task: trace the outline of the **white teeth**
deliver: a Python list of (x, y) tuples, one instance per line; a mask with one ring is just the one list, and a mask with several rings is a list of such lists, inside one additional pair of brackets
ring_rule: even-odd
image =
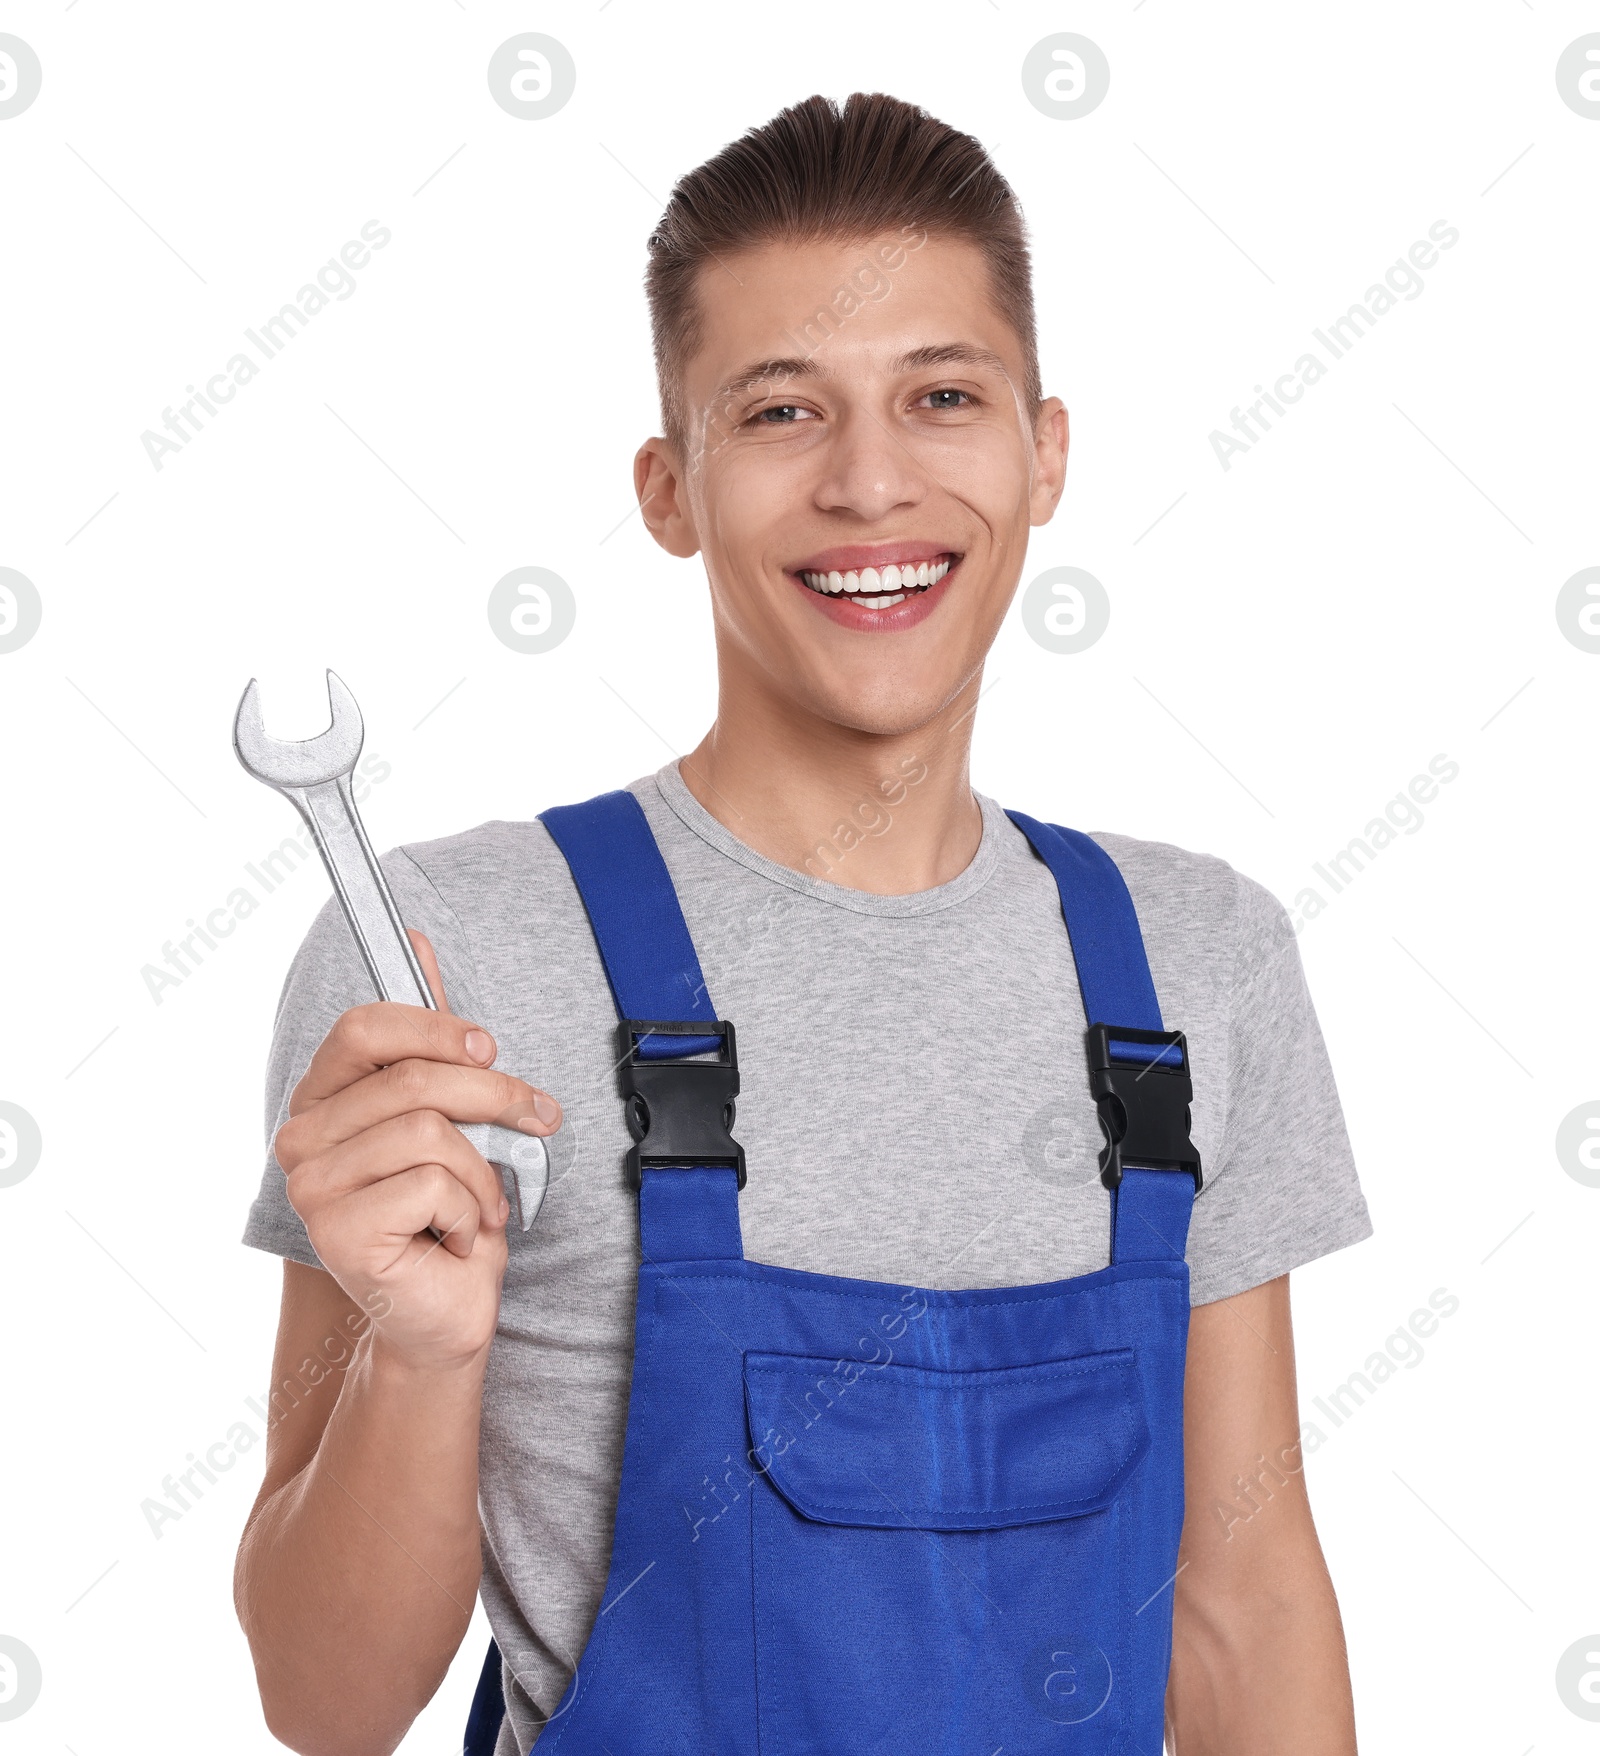
[(881, 569), (867, 568), (857, 571), (803, 572), (801, 577), (809, 588), (821, 593), (851, 595), (854, 601), (871, 608), (889, 607), (908, 592), (926, 589), (942, 580), (953, 563), (945, 559), (935, 562), (891, 564)]

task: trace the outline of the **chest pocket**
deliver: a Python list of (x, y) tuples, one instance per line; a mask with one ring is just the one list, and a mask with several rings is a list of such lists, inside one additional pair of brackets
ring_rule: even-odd
[[(1110, 1753), (1125, 1726), (1115, 1683), (1125, 1668), (1132, 1610), (1125, 1584), (1122, 1498), (1151, 1442), (1135, 1353), (1122, 1349), (1018, 1367), (958, 1372), (759, 1353), (744, 1356), (744, 1387), (752, 1456), (763, 1472), (750, 1498), (761, 1751), (764, 1756), (885, 1756), (945, 1749)], [(852, 1727), (848, 1752), (839, 1743), (839, 1727)]]

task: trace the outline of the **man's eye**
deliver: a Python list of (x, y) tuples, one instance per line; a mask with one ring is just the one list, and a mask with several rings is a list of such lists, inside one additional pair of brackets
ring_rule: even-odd
[(961, 407), (964, 401), (972, 401), (968, 392), (955, 389), (941, 389), (928, 393), (926, 400), (929, 406), (934, 409), (955, 409)]
[(777, 405), (759, 411), (753, 418), (756, 423), (774, 425), (792, 423), (804, 417), (807, 412), (794, 405)]

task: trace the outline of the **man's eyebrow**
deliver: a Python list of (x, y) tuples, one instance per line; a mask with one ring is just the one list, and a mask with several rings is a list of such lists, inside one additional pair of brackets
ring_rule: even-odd
[(903, 371), (912, 371), (940, 365), (967, 365), (1007, 375), (1004, 361), (992, 350), (966, 343), (956, 342), (921, 347), (901, 356), (897, 367)]
[(816, 377), (821, 375), (821, 369), (811, 358), (796, 356), (784, 358), (775, 358), (756, 362), (742, 369), (722, 387), (718, 394), (720, 398), (732, 399), (761, 385), (775, 382), (780, 384), (794, 378)]
[[(792, 356), (767, 359), (752, 363), (735, 374), (718, 392), (718, 399), (730, 401), (763, 385), (780, 386), (795, 379), (813, 379), (826, 376), (822, 367), (810, 356)], [(930, 344), (904, 353), (896, 362), (896, 371), (907, 372), (948, 365), (966, 365), (1008, 376), (1003, 359), (991, 350), (961, 341), (941, 344)]]

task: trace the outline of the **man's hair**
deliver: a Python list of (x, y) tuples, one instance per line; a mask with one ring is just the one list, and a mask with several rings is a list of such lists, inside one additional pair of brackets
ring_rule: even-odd
[[(646, 278), (664, 434), (683, 456), (687, 415), (682, 398), (683, 372), (702, 339), (695, 285), (703, 266), (750, 247), (773, 243), (864, 240), (904, 230), (971, 241), (987, 262), (996, 306), (1022, 343), (1025, 371), (1021, 392), (1031, 418), (1041, 405), (1029, 248), (1020, 205), (978, 140), (941, 122), (917, 106), (882, 93), (855, 93), (840, 104), (818, 94), (796, 104), (733, 143), (678, 181), (652, 237)], [(839, 319), (826, 311), (816, 314), (826, 333)]]

